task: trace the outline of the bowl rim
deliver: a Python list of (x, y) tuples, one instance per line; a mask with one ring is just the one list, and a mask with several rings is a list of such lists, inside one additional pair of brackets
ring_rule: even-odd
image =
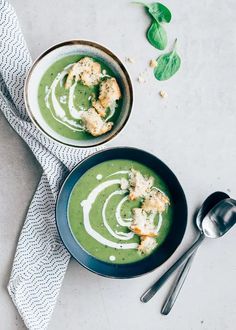
[[(127, 70), (122, 62), (114, 53), (104, 46), (96, 42), (88, 40), (80, 39), (72, 39), (70, 40), (66, 40), (55, 44), (44, 51), (34, 60), (32, 65), (26, 76), (24, 87), (24, 100), (27, 113), (34, 124), (40, 131), (50, 139), (62, 145), (74, 148), (93, 148), (98, 146), (103, 145), (110, 141), (118, 135), (123, 129), (126, 125), (130, 117), (132, 111), (133, 103), (133, 91), (132, 82), (129, 74)], [(125, 119), (123, 123), (119, 129), (112, 134), (108, 136), (102, 141), (92, 144), (88, 146), (84, 145), (74, 145), (69, 143), (63, 142), (60, 140), (51, 136), (47, 131), (42, 128), (36, 119), (30, 107), (28, 97), (28, 93), (29, 89), (28, 86), (34, 69), (41, 60), (51, 52), (56, 49), (65, 46), (69, 46), (72, 45), (84, 45), (96, 48), (104, 52), (108, 55), (115, 61), (117, 62), (125, 76), (128, 86), (130, 97), (130, 105)]]
[[(127, 279), (136, 278), (148, 274), (152, 272), (159, 267), (163, 265), (166, 261), (170, 259), (176, 251), (182, 242), (185, 235), (188, 222), (188, 206), (186, 196), (181, 184), (176, 176), (172, 170), (161, 160), (155, 155), (147, 151), (140, 148), (127, 146), (120, 146), (116, 147), (111, 147), (101, 150), (99, 150), (86, 157), (73, 167), (65, 177), (61, 185), (56, 199), (55, 208), (55, 220), (58, 233), (62, 243), (71, 256), (84, 268), (93, 273), (107, 278), (116, 279)], [(150, 269), (150, 270), (138, 273), (139, 274), (122, 276), (117, 275), (113, 276), (109, 274), (105, 274), (102, 272), (93, 269), (86, 265), (73, 254), (63, 239), (59, 227), (58, 218), (57, 213), (58, 215), (58, 206), (59, 200), (65, 185), (70, 176), (74, 173), (73, 172), (85, 162), (91, 158), (101, 153), (108, 152), (117, 149), (126, 149), (144, 153), (145, 154), (154, 158), (164, 166), (168, 170), (169, 170), (179, 186), (182, 196), (184, 205), (184, 209), (185, 213), (183, 213), (183, 219), (185, 218), (184, 226), (182, 226), (182, 235), (178, 243), (175, 247), (171, 254), (159, 265)], [(129, 265), (141, 263), (143, 260), (148, 259), (151, 255), (137, 262), (126, 264), (120, 264), (123, 265)], [(107, 263), (102, 261), (97, 259), (91, 255), (85, 250), (86, 253), (92, 258), (106, 264)], [(116, 264), (112, 264), (110, 265), (116, 266)], [(69, 192), (71, 193), (73, 189)], [(100, 163), (93, 166), (100, 164)]]

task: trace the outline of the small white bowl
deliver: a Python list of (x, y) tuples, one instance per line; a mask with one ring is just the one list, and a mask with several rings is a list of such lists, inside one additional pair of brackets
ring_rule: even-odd
[[(45, 134), (49, 137), (62, 144), (74, 147), (93, 147), (109, 141), (120, 132), (125, 125), (130, 115), (133, 101), (133, 92), (130, 78), (123, 64), (111, 51), (100, 45), (91, 41), (77, 40), (72, 40), (57, 44), (47, 50), (36, 59), (26, 78), (24, 93), (25, 102), (27, 111), (33, 123)], [(40, 110), (38, 99), (38, 90), (41, 79), (44, 74), (53, 63), (62, 58), (69, 55), (77, 55), (75, 54), (94, 57), (100, 60), (110, 67), (115, 74), (122, 93), (122, 105), (119, 116), (114, 125), (111, 131), (103, 135), (86, 140), (77, 140), (65, 137), (53, 130), (44, 119)]]

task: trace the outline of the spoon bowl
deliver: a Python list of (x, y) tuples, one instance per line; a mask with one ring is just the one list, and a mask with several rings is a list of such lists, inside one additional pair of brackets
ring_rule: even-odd
[(225, 193), (220, 191), (216, 191), (208, 196), (204, 201), (200, 208), (199, 209), (196, 216), (196, 220), (195, 220), (197, 228), (202, 232), (202, 222), (205, 217), (210, 211), (214, 207), (220, 202), (225, 199), (230, 198), (228, 194)]
[(205, 216), (202, 222), (202, 229), (205, 236), (209, 238), (218, 238), (224, 235), (236, 222), (236, 200), (229, 198), (228, 198), (221, 201), (211, 209), (209, 213)]

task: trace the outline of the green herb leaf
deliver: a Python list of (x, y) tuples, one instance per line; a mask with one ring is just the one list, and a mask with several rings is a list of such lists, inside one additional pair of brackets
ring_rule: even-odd
[(170, 11), (167, 7), (160, 3), (154, 3), (145, 6), (148, 8), (148, 11), (155, 20), (159, 23), (168, 23), (172, 20), (171, 19), (172, 16)]
[(171, 14), (170, 10), (165, 6), (163, 4), (156, 2), (158, 3), (147, 4), (143, 2), (133, 2), (134, 4), (138, 4), (144, 6), (152, 17), (158, 22), (156, 23), (169, 23), (171, 20), (172, 15)]
[(160, 56), (157, 59), (157, 65), (154, 69), (154, 74), (156, 79), (162, 81), (162, 80), (166, 80), (172, 77), (179, 69), (181, 64), (181, 60), (179, 56), (176, 51), (176, 46), (177, 40), (176, 38), (174, 45), (173, 50), (170, 52)]
[(147, 32), (147, 38), (150, 43), (155, 47), (160, 50), (164, 50), (167, 44), (167, 35), (165, 30), (160, 24), (153, 20)]

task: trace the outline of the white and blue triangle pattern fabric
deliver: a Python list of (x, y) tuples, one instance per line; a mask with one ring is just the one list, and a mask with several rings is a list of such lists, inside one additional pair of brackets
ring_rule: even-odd
[(60, 239), (56, 228), (54, 211), (57, 193), (64, 176), (80, 161), (98, 149), (76, 149), (57, 144), (42, 134), (32, 123), (26, 113), (23, 97), (23, 90), (25, 78), (32, 64), (30, 55), (24, 39), (13, 7), (5, 0), (0, 0), (0, 108), (9, 123), (28, 145), (43, 168), (43, 174), (35, 194), (30, 205), (27, 215), (19, 240), (8, 286), (8, 290), (11, 297), (26, 325), (30, 330), (43, 330), (47, 328), (70, 258)]

